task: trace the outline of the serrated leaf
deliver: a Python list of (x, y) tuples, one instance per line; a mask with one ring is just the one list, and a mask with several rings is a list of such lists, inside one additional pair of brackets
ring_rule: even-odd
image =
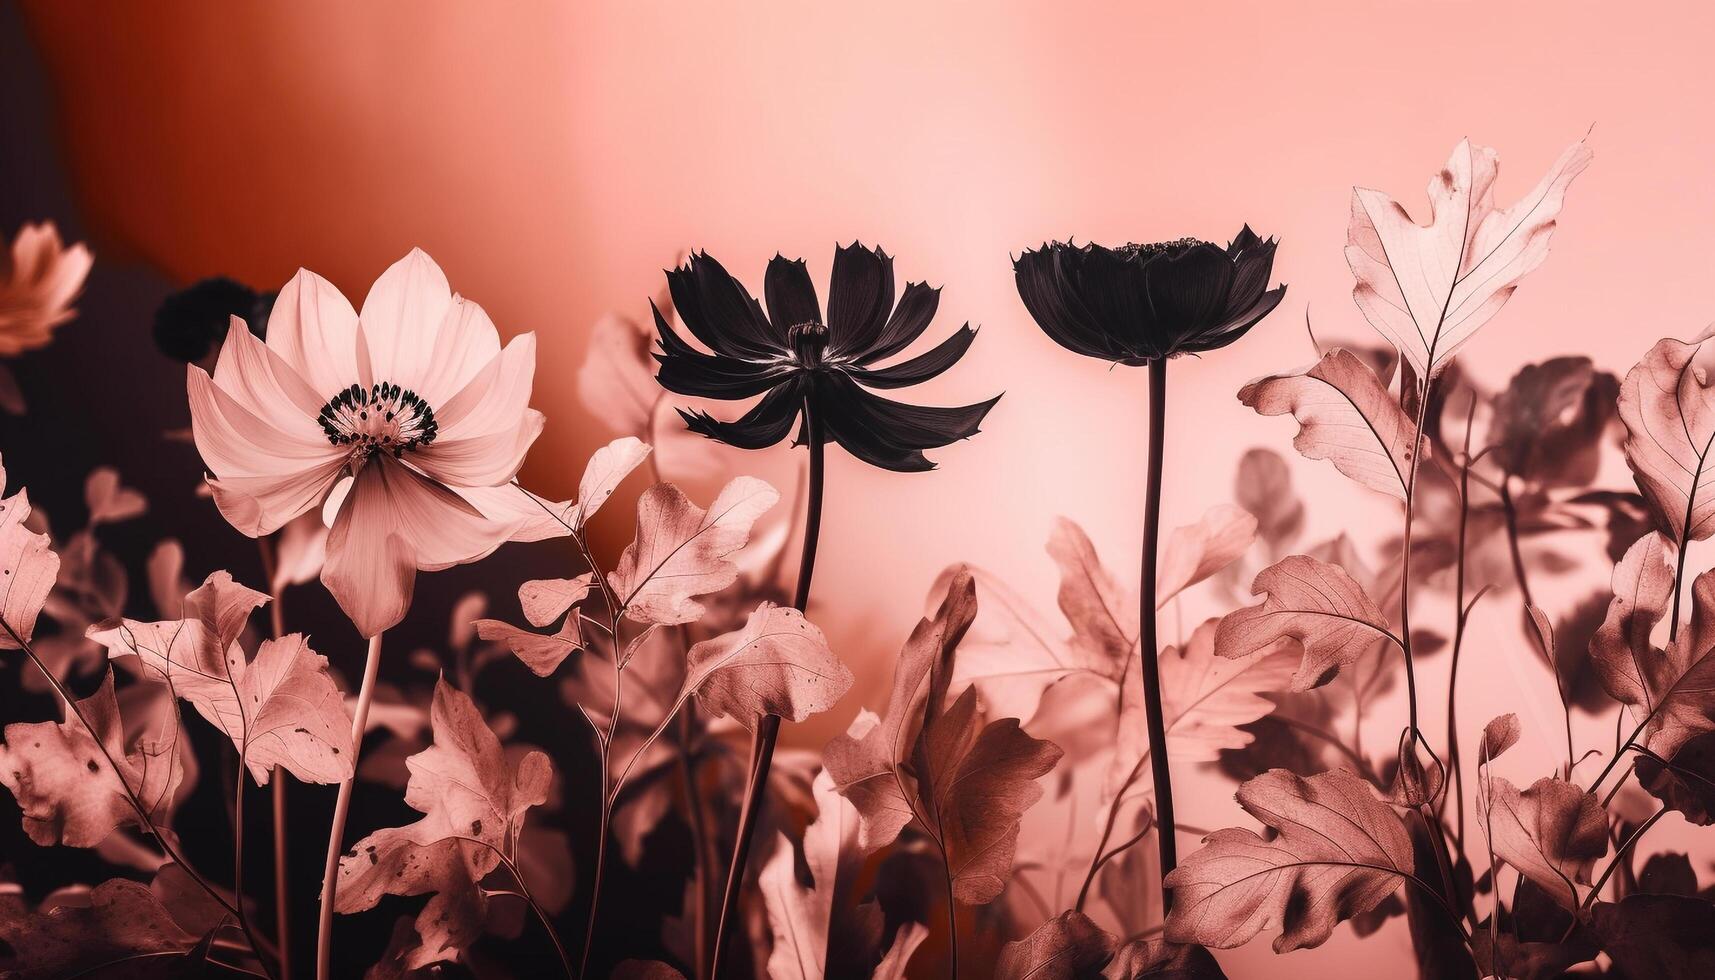
[(670, 484), (659, 484), (646, 490), (638, 502), (637, 534), (608, 578), (628, 617), (638, 622), (669, 625), (693, 622), (702, 617), (705, 608), (694, 599), (723, 589), (737, 579), (738, 566), (729, 558), (746, 544), (753, 523), (779, 500), (779, 494), (764, 481), (741, 476), (725, 486), (707, 512), (697, 507), (680, 491)]
[(0, 915), (0, 972), (17, 977), (63, 977), (91, 975), (101, 972), (140, 978), (182, 976), (184, 958), (160, 955), (189, 952), (197, 940), (178, 926), (145, 884), (123, 879), (112, 879), (89, 891), (87, 905), (63, 905), (26, 916)]
[(1342, 669), (1354, 663), (1380, 638), (1391, 638), (1387, 617), (1357, 582), (1340, 566), (1301, 555), (1288, 557), (1257, 574), (1251, 593), (1266, 596), (1263, 603), (1231, 613), (1222, 620), (1215, 637), (1216, 653), (1231, 658), (1252, 656), (1286, 640), (1301, 650), (1303, 659), (1290, 684), (1293, 691), (1305, 691), (1329, 682)]
[(763, 716), (773, 714), (797, 723), (831, 708), (853, 684), (852, 672), (831, 652), (823, 633), (797, 610), (764, 602), (757, 607), (739, 630), (693, 645), (687, 655), (688, 667), (681, 698), (694, 692), (702, 709), (717, 717), (731, 717), (752, 730)]
[(1414, 421), (1408, 417), (1369, 367), (1349, 351), (1335, 348), (1304, 373), (1270, 376), (1240, 388), (1238, 399), (1262, 415), (1291, 414), (1301, 425), (1292, 445), (1306, 458), (1330, 461), (1339, 471), (1367, 488), (1404, 500), (1414, 453), (1427, 454), (1429, 442), (1416, 433)]
[(974, 688), (966, 688), (950, 707), (946, 704), (957, 644), (976, 616), (975, 584), (969, 572), (960, 571), (950, 581), (947, 596), (934, 617), (920, 621), (900, 655), (886, 714), (859, 734), (848, 733), (828, 743), (824, 762), (838, 789), (858, 809), (860, 846), (867, 854), (891, 842), (915, 819), (934, 841), (953, 884), (954, 899), (965, 904), (985, 904), (999, 895), (1010, 876), (1021, 816), (1043, 793), (1035, 780), (1052, 768), (1062, 754), (1054, 744), (1027, 736), (1015, 719), (1001, 719), (979, 728)]
[(1113, 957), (1117, 941), (1087, 916), (1078, 911), (1068, 910), (1048, 920), (1023, 939), (1007, 943), (1001, 950), (994, 974), (997, 980), (1095, 980)]
[(1504, 778), (1491, 777), (1489, 792), (1479, 797), (1479, 826), (1485, 827), (1494, 853), (1549, 893), (1563, 908), (1574, 909), (1579, 905), (1575, 882), (1588, 883), (1592, 864), (1607, 851), (1607, 816), (1596, 796), (1565, 780), (1549, 777), (1539, 779), (1523, 793)]
[(499, 620), (487, 619), (477, 620), (474, 624), (478, 636), (485, 641), (504, 643), (532, 672), (541, 677), (551, 676), (567, 657), (583, 649), (583, 639), (579, 622), (575, 617), (570, 617), (555, 634), (543, 634), (521, 629)]
[(1371, 324), (1408, 359), (1420, 377), (1432, 378), (1505, 303), (1522, 278), (1545, 260), (1567, 187), (1589, 164), (1593, 154), (1581, 140), (1567, 149), (1533, 190), (1507, 209), (1497, 209), (1492, 201), (1499, 154), (1463, 140), (1427, 187), (1432, 212), (1428, 225), (1417, 225), (1403, 207), (1380, 191), (1354, 188), (1346, 257), (1356, 279), (1353, 297)]
[(431, 714), (434, 744), (406, 761), (411, 773), (404, 801), (426, 816), (409, 826), (380, 830), (361, 840), (341, 861), (334, 908), (343, 915), (374, 907), (384, 895), (434, 894), (415, 921), (422, 944), (403, 957), (407, 968), (418, 969), (437, 961), (452, 960), (481, 933), (488, 897), (477, 884), (500, 865), (502, 854), (515, 858), (513, 848), (528, 809), (546, 801), (553, 770), (546, 754), (530, 750), (514, 767), (472, 700), (440, 679), (437, 683)]
[(1397, 889), (1414, 867), (1411, 839), (1395, 811), (1377, 799), (1367, 782), (1343, 768), (1304, 778), (1283, 770), (1272, 770), (1241, 785), (1236, 798), (1242, 807), (1278, 833), (1271, 841), (1245, 829), (1218, 830), (1166, 877), (1165, 885), (1175, 896), (1164, 939), (1225, 949), (1243, 944), (1263, 930), (1281, 930), (1273, 945), (1278, 953), (1325, 943), (1338, 922), (1373, 908)]

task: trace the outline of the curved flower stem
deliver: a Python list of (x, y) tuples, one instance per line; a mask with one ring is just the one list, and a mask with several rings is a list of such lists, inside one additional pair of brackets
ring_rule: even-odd
[[(1597, 899), (1602, 889), (1617, 869), (1626, 861), (1632, 848), (1645, 833), (1668, 812), (1668, 808), (1663, 806), (1638, 826), (1626, 840), (1618, 846), (1614, 856), (1581, 903), (1581, 911), (1590, 907)], [(1577, 926), (1575, 917), (1573, 927)], [(1569, 927), (1568, 938), (1572, 931)]]
[[(735, 916), (738, 896), (742, 886), (758, 814), (765, 795), (768, 774), (780, 724), (779, 716), (767, 715), (761, 721), (755, 734), (751, 768), (741, 809), (733, 853), (716, 928), (713, 955), (710, 961), (711, 975), (719, 975), (725, 938)], [(821, 421), (809, 399), (804, 404), (804, 432), (810, 458), (807, 508), (804, 538), (793, 606), (802, 612), (807, 604), (818, 545), (824, 491), (824, 434)]]
[[(518, 888), (517, 893), (490, 892), (490, 894), (515, 894), (527, 902), (552, 942), (567, 978), (571, 980), (575, 977), (567, 953), (550, 917), (535, 898), (515, 860), (490, 841), (468, 836), (452, 835), (449, 839), (457, 840), (481, 845), (493, 853), (513, 878)], [(516, 850), (515, 842), (510, 849)]]
[(343, 848), (343, 837), (356, 777), (356, 769), (378, 670), (383, 634), (379, 632), (368, 641), (365, 665), (353, 718), (352, 738), (353, 748), (353, 774), (340, 784), (331, 824), (329, 843), (325, 864), (317, 938), (317, 980), (328, 980), (331, 963), (331, 937), (339, 861)]
[(1172, 911), (1171, 896), (1165, 888), (1164, 879), (1176, 867), (1176, 840), (1173, 804), (1159, 676), (1157, 632), (1157, 554), (1165, 436), (1167, 359), (1155, 358), (1149, 365), (1150, 419), (1149, 451), (1141, 568), (1139, 653), (1156, 805), (1163, 911)]
[[(289, 978), (293, 976), (290, 949), (290, 907), (287, 839), (286, 831), (287, 819), (286, 779), (281, 773), (272, 782), (271, 794), (272, 818), (271, 823), (274, 867), (276, 944), (278, 948), (279, 971), (281, 976)], [(281, 590), (274, 586), (278, 560), (273, 537), (265, 535), (257, 539), (265, 577), (270, 584), (271, 598), (269, 609), (271, 636), (277, 639), (284, 635), (284, 618)]]

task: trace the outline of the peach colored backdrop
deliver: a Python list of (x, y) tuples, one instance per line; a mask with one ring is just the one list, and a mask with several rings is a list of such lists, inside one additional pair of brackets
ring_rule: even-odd
[[(1236, 347), (1206, 360), (1174, 362), (1165, 520), (1182, 524), (1228, 493), (1238, 453), (1260, 443), (1290, 455), (1291, 423), (1257, 418), (1232, 397), (1247, 378), (1307, 363), (1306, 307), (1323, 336), (1367, 338), (1342, 255), (1351, 184), (1377, 185), (1417, 209), (1425, 181), (1463, 135), (1502, 151), (1501, 201), (1528, 188), (1565, 145), (1593, 128), (1594, 166), (1573, 186), (1551, 257), (1461, 357), (1483, 381), (1498, 385), (1523, 361), (1578, 351), (1623, 372), (1661, 335), (1690, 336), (1711, 318), (1715, 137), (1710, 4), (1662, 5), (1647, 16), (1598, 3), (1370, 3), (1307, 4), (614, 4), (610, 5), (27, 3), (27, 16), (57, 87), (70, 167), (104, 259), (143, 258), (186, 280), (221, 272), (272, 288), (302, 264), (327, 274), (354, 296), (410, 245), (425, 246), (507, 334), (533, 329), (542, 337), (536, 403), (551, 419), (525, 477), (546, 490), (569, 491), (587, 451), (610, 437), (585, 419), (569, 385), (592, 321), (609, 309), (641, 314), (677, 249), (706, 247), (757, 288), (768, 256), (804, 254), (823, 285), (835, 238), (880, 242), (897, 255), (899, 276), (946, 284), (936, 337), (966, 318), (984, 327), (971, 357), (917, 396), (947, 403), (1007, 391), (976, 440), (940, 453), (941, 472), (902, 477), (870, 471), (835, 451), (818, 589), (833, 636), (862, 678), (849, 706), (873, 700), (938, 568), (962, 558), (1003, 570), (1051, 604), (1053, 572), (1041, 549), (1052, 516), (1066, 512), (1088, 527), (1113, 567), (1132, 574), (1140, 526), (1144, 377), (1064, 354), (1031, 325), (1012, 288), (1009, 253), (1048, 237), (1149, 240), (1191, 235), (1224, 241), (1244, 222), (1283, 239), (1276, 274), (1292, 287), (1281, 310)], [(1480, 615), (1462, 718), (1519, 710), (1536, 749), (1496, 768), (1516, 779), (1538, 776), (1554, 755), (1559, 710), (1546, 675), (1516, 636), (1516, 595)], [(1310, 538), (1349, 528), (1371, 546), (1394, 529), (1394, 512), (1326, 467), (1293, 457), (1295, 476), (1312, 500)], [(1326, 948), (1275, 962), (1263, 942), (1221, 958), (1239, 976), (1397, 965), (1408, 939), (1393, 928), (1362, 944), (1343, 929)], [(1224, 786), (1213, 782), (1182, 804), (1181, 820), (1209, 826), (1240, 822)], [(743, 464), (785, 480), (783, 449)], [(1584, 719), (1585, 744), (1599, 744), (1613, 723)], [(1615, 457), (1605, 482), (1629, 482)]]

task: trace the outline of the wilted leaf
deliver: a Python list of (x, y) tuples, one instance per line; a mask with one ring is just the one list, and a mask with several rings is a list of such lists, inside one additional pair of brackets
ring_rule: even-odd
[(1700, 980), (1715, 975), (1715, 904), (1696, 898), (1654, 895), (1631, 895), (1617, 904), (1598, 901), (1590, 911), (1590, 926), (1602, 948), (1624, 976), (1665, 980)]
[(518, 588), (518, 597), (526, 619), (533, 626), (540, 628), (549, 625), (590, 594), (593, 573), (585, 573), (571, 579), (542, 579), (526, 581)]
[(110, 658), (135, 654), (149, 672), (170, 684), (175, 694), (193, 704), (202, 716), (229, 736), (258, 784), (266, 784), (274, 767), (279, 765), (305, 782), (334, 783), (349, 777), (353, 771), (350, 716), (329, 672), (327, 659), (310, 649), (301, 633), (265, 641), (248, 663), (237, 640), (251, 612), (267, 601), (267, 596), (236, 584), (226, 571), (212, 573), (199, 588), (184, 598), (184, 619), (150, 623), (122, 620), (118, 625), (90, 630), (89, 637), (108, 648)]
[(778, 501), (778, 493), (764, 481), (741, 476), (725, 486), (707, 512), (695, 506), (680, 490), (668, 484), (659, 484), (645, 491), (638, 503), (637, 537), (626, 549), (609, 579), (629, 618), (640, 622), (670, 625), (697, 621), (705, 610), (694, 598), (721, 590), (735, 581), (739, 569), (729, 557), (745, 545), (755, 520)]
[(1581, 140), (1567, 149), (1530, 193), (1505, 210), (1494, 207), (1493, 195), (1499, 156), (1494, 150), (1461, 141), (1446, 164), (1429, 182), (1431, 223), (1418, 226), (1403, 207), (1379, 191), (1354, 188), (1346, 257), (1356, 279), (1353, 297), (1371, 324), (1410, 362), (1420, 377), (1432, 378), (1505, 303), (1523, 277), (1544, 261), (1568, 184), (1589, 165), (1593, 154)]
[(87, 728), (68, 707), (64, 722), (15, 723), (6, 726), (0, 749), (0, 782), (19, 800), (25, 833), (38, 844), (94, 847), (106, 839), (116, 827), (140, 822), (125, 789), (130, 788), (149, 810), (151, 819), (160, 820), (170, 808), (184, 769), (172, 745), (158, 751), (145, 737), (127, 740), (110, 671), (96, 692), (76, 705), (93, 730)]
[(1307, 458), (1329, 460), (1340, 472), (1364, 486), (1403, 500), (1414, 451), (1427, 454), (1429, 443), (1415, 432), (1415, 423), (1403, 411), (1371, 369), (1349, 351), (1334, 348), (1305, 373), (1268, 377), (1248, 384), (1237, 393), (1240, 401), (1263, 415), (1292, 414), (1301, 425), (1293, 446)]
[(825, 753), (826, 766), (838, 789), (856, 806), (860, 817), (860, 846), (867, 854), (893, 841), (907, 824), (917, 820), (936, 844), (953, 884), (955, 899), (966, 904), (985, 904), (1000, 895), (1010, 874), (1022, 814), (1042, 796), (1035, 780), (1052, 768), (1062, 754), (1056, 746), (1024, 734), (1016, 719), (997, 720), (979, 729), (975, 688), (967, 688), (950, 707), (946, 705), (956, 646), (976, 615), (975, 585), (967, 571), (955, 575), (936, 617), (920, 621), (901, 653), (885, 718), (830, 741)]
[(1116, 940), (1081, 912), (1068, 910), (1050, 919), (1025, 938), (1006, 944), (1001, 951), (994, 975), (1000, 980), (1093, 980), (1103, 975), (1103, 969), (1114, 956)]
[(1715, 378), (1711, 378), (1707, 363), (1715, 353), (1715, 326), (1688, 344), (1668, 337), (1657, 343), (1625, 377), (1619, 399), (1619, 414), (1628, 434), (1621, 448), (1659, 527), (1675, 542), (1707, 539), (1715, 529), (1715, 468), (1709, 455), (1715, 435)]
[(1593, 862), (1605, 853), (1608, 845), (1606, 815), (1596, 796), (1571, 783), (1554, 777), (1543, 777), (1522, 793), (1505, 778), (1492, 777), (1488, 794), (1479, 797), (1479, 825), (1487, 828), (1493, 853), (1536, 883), (1566, 909), (1577, 908), (1578, 898), (1574, 882), (1588, 883)]
[(454, 958), (481, 933), (488, 898), (477, 885), (500, 865), (502, 854), (515, 857), (512, 849), (529, 807), (545, 802), (553, 772), (546, 754), (531, 750), (514, 769), (472, 700), (442, 680), (437, 683), (431, 716), (435, 744), (406, 761), (411, 773), (404, 802), (426, 815), (413, 825), (377, 831), (360, 841), (340, 862), (335, 909), (347, 915), (371, 908), (385, 895), (434, 894), (415, 921), (422, 944), (405, 957), (408, 969)]
[(63, 905), (26, 916), (0, 915), (0, 974), (22, 977), (72, 977), (102, 973), (132, 977), (164, 978), (185, 975), (185, 960), (162, 954), (190, 952), (197, 940), (178, 926), (145, 884), (117, 878), (99, 885), (88, 893), (88, 905)]
[(1376, 798), (1368, 784), (1347, 770), (1335, 770), (1306, 778), (1275, 769), (1240, 786), (1237, 797), (1239, 805), (1279, 833), (1269, 841), (1244, 828), (1220, 830), (1206, 838), (1204, 846), (1187, 857), (1164, 881), (1175, 897), (1164, 935), (1169, 941), (1227, 948), (1245, 943), (1265, 928), (1282, 930), (1273, 945), (1277, 953), (1322, 944), (1339, 921), (1369, 910), (1393, 893), (1413, 868), (1412, 843), (1397, 813)]
[(1263, 603), (1241, 609), (1222, 619), (1215, 641), (1217, 654), (1231, 658), (1252, 656), (1286, 639), (1302, 650), (1302, 661), (1291, 682), (1291, 690), (1304, 691), (1327, 683), (1343, 668), (1355, 662), (1379, 638), (1391, 638), (1386, 616), (1355, 580), (1342, 567), (1301, 555), (1290, 556), (1258, 574), (1251, 593), (1266, 595)]
[[(50, 539), (46, 534), (36, 533), (24, 526), (31, 512), (26, 492), (22, 488), (11, 497), (0, 499), (0, 572), (5, 582), (0, 588), (0, 622), (4, 622), (4, 629), (0, 629), (0, 649), (16, 649), (31, 640), (37, 619), (59, 573), (60, 559), (50, 549)], [(5, 487), (5, 470), (0, 466), (0, 492)]]
[(796, 610), (764, 602), (752, 613), (742, 629), (693, 645), (688, 654), (688, 669), (681, 698), (693, 692), (704, 710), (717, 717), (731, 717), (752, 730), (765, 714), (773, 714), (797, 723), (832, 707), (854, 682), (850, 670), (834, 656), (821, 631)]

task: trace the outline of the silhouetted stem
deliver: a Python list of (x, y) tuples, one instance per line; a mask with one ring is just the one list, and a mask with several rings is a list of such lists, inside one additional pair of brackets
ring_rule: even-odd
[(1176, 838), (1170, 772), (1165, 742), (1165, 729), (1159, 677), (1157, 630), (1157, 554), (1165, 436), (1167, 388), (1166, 358), (1155, 358), (1149, 365), (1150, 415), (1149, 452), (1142, 552), (1139, 651), (1154, 790), (1164, 913), (1172, 909), (1171, 897), (1163, 881), (1176, 865)]
[(322, 887), (317, 942), (317, 980), (329, 980), (331, 963), (331, 937), (340, 857), (343, 851), (343, 838), (356, 778), (356, 771), (377, 676), (383, 633), (378, 633), (368, 640), (365, 665), (354, 712), (352, 732), (353, 774), (340, 784), (332, 819)]
[[(1450, 657), (1447, 708), (1447, 738), (1449, 759), (1455, 789), (1457, 837), (1462, 850), (1464, 840), (1464, 824), (1462, 767), (1458, 746), (1456, 720), (1456, 697), (1459, 660), (1468, 617), (1465, 595), (1468, 520), (1469, 516), (1469, 481), (1471, 465), (1470, 442), (1476, 399), (1473, 395), (1468, 413), (1460, 471), (1460, 512), (1457, 545), (1455, 600), (1456, 622)], [(1444, 794), (1442, 806), (1444, 812), (1446, 798)]]
[(1653, 814), (1634, 830), (1632, 834), (1616, 849), (1616, 853), (1583, 901), (1581, 908), (1587, 908), (1594, 902), (1609, 879), (1625, 860), (1636, 843), (1646, 832), (1668, 812), (1665, 806)]
[[(714, 952), (710, 962), (713, 974), (720, 973), (724, 943), (735, 916), (738, 896), (742, 887), (759, 811), (766, 794), (767, 779), (780, 725), (779, 716), (765, 715), (755, 732), (751, 768), (741, 809), (733, 853), (716, 928)], [(803, 411), (805, 436), (809, 453), (808, 509), (806, 513), (804, 538), (793, 606), (802, 613), (807, 604), (817, 551), (824, 493), (824, 433), (821, 421), (812, 404), (806, 399)]]

